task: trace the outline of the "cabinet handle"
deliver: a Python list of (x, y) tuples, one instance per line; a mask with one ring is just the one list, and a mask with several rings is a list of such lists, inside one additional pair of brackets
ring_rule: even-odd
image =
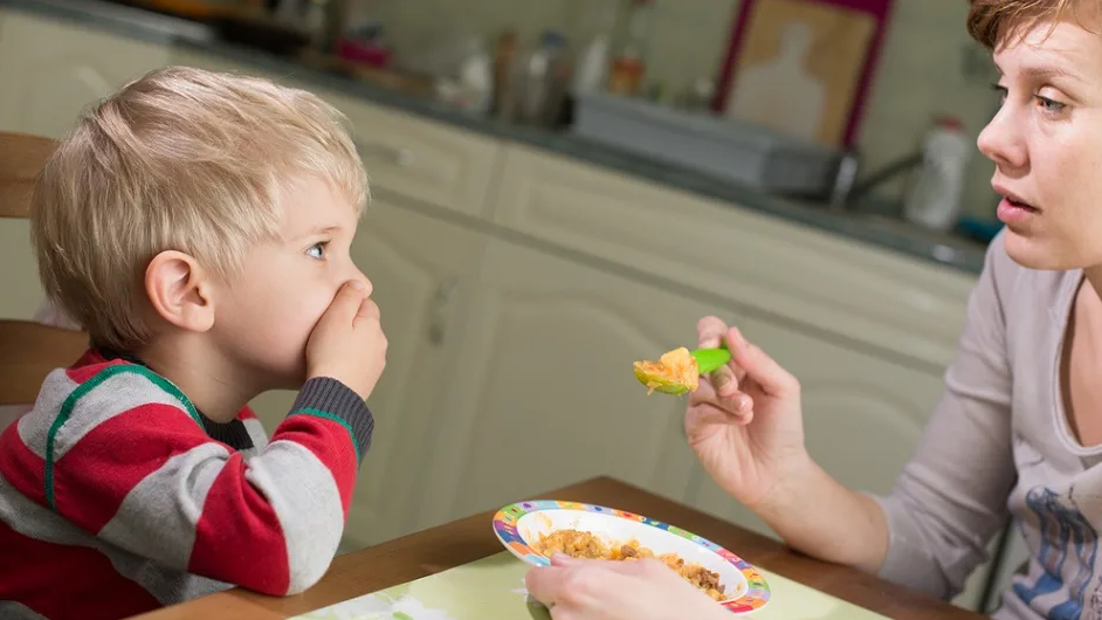
[(395, 147), (390, 145), (378, 143), (367, 143), (360, 141), (355, 141), (355, 147), (365, 156), (383, 159), (399, 167), (409, 167), (413, 166), (416, 160), (414, 152), (410, 149), (403, 147)]
[(441, 346), (445, 339), (448, 320), (448, 309), (459, 283), (457, 277), (453, 275), (445, 278), (439, 283), (431, 303), (428, 337), (431, 344), (435, 346)]

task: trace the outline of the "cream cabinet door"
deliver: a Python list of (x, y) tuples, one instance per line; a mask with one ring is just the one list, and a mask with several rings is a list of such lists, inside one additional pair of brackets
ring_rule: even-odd
[(56, 138), (66, 133), (86, 106), (110, 94), (127, 81), (167, 64), (169, 53), (167, 46), (138, 41), (16, 11), (6, 11), (0, 29), (0, 108), (0, 130), (25, 132)]
[[(424, 448), (435, 429), (434, 391), (453, 370), (447, 360), (457, 355), (458, 329), (466, 318), (462, 309), (469, 292), (469, 282), (483, 245), (478, 235), (377, 199), (365, 214), (353, 247), (353, 259), (374, 284), (373, 297), (381, 308), (381, 320), (389, 342), (386, 371), (368, 401), (376, 420), (372, 446), (363, 461), (346, 528), (344, 549), (356, 549), (410, 533), (415, 529), (406, 512), (418, 491), (415, 481), (422, 460), (429, 457)], [(274, 392), (260, 396), (253, 404), (269, 432), (283, 419), (294, 400), (294, 392)]]
[(710, 309), (698, 302), (581, 263), (492, 239), (488, 245), (459, 363), (453, 370), (451, 385), (437, 406), (438, 443), (428, 450), (419, 524), (425, 528), (598, 475), (610, 475), (678, 500), (683, 498), (695, 460), (684, 440), (682, 418), (688, 399), (646, 392), (633, 376), (632, 360), (656, 357), (669, 348), (695, 344), (695, 323)]
[(316, 81), (295, 74), (277, 75), (250, 65), (190, 50), (178, 50), (172, 55), (174, 63), (214, 70), (270, 78), (284, 85), (305, 89), (314, 93), (345, 114), (352, 126), (352, 133), (374, 189), (380, 188), (415, 200), (461, 212), (471, 216), (481, 217), (490, 202), (489, 195), (497, 172), (499, 155), (502, 149), (500, 141), (441, 121), (432, 120), (394, 107), (372, 103), (368, 99), (321, 87)]
[[(809, 452), (826, 471), (852, 489), (881, 493), (890, 491), (898, 475), (917, 447), (927, 419), (939, 400), (942, 389), (941, 378), (892, 363), (837, 342), (830, 342), (758, 319), (743, 319), (737, 323), (749, 339), (760, 346), (801, 381), (806, 442)], [(727, 495), (705, 473), (699, 496), (692, 501), (697, 507), (763, 533), (769, 529), (754, 515)]]
[[(943, 385), (941, 376), (911, 370), (838, 343), (828, 342), (760, 320), (743, 319), (739, 324), (749, 338), (764, 349), (801, 381), (806, 439), (809, 452), (826, 471), (851, 489), (882, 494), (889, 493), (899, 474), (916, 449), (926, 422), (941, 396)], [(696, 495), (688, 501), (695, 507), (763, 534), (775, 537), (763, 521), (721, 489), (701, 469)], [(979, 567), (955, 603), (970, 608), (976, 604), (990, 569), (987, 565)]]

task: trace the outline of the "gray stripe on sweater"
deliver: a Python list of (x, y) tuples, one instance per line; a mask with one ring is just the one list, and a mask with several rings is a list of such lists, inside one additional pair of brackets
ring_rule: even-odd
[(255, 452), (262, 451), (268, 442), (268, 437), (261, 421), (256, 418), (248, 418), (241, 421), (253, 442)]
[(288, 441), (277, 440), (268, 446), (263, 458), (251, 460), (247, 478), (269, 498), (282, 528), (287, 549), (290, 578), (288, 594), (297, 594), (317, 582), (328, 568), (336, 552), (343, 532), (344, 518), (339, 491), (331, 472), (310, 450), (300, 444)]
[(7, 620), (50, 620), (22, 604), (14, 601), (8, 601), (0, 600), (0, 618)]
[(25, 445), (34, 453), (41, 458), (45, 459), (47, 438), (50, 427), (63, 402), (78, 384), (71, 380), (63, 369), (58, 369), (50, 372), (44, 380), (35, 404), (32, 410), (21, 417), (16, 424), (19, 435)]
[[(98, 425), (118, 415), (137, 407), (153, 404), (166, 404), (178, 409), (181, 416), (189, 416), (181, 402), (154, 384), (146, 377), (134, 372), (125, 372), (112, 376), (93, 388), (78, 400), (68, 419), (55, 436), (54, 461), (61, 459), (71, 447)], [(40, 399), (34, 410), (21, 419), (18, 427), (20, 436), (28, 447), (41, 457), (45, 458), (48, 433), (67, 397), (79, 386), (70, 380), (60, 369), (52, 372), (44, 383)]]
[(140, 585), (163, 605), (171, 605), (201, 596), (230, 588), (230, 584), (199, 576), (165, 568), (148, 559), (130, 553), (108, 542), (94, 537), (57, 514), (25, 497), (0, 476), (0, 519), (22, 535), (48, 543), (77, 546), (95, 549), (105, 555), (120, 575)]
[(154, 560), (165, 566), (183, 571), (187, 569), (194, 544), (197, 524), (202, 514), (204, 504), (212, 483), (223, 470), (230, 453), (224, 446), (214, 442), (209, 442), (172, 457), (162, 467), (148, 475), (127, 494), (113, 518), (100, 530), (99, 536), (123, 548)]

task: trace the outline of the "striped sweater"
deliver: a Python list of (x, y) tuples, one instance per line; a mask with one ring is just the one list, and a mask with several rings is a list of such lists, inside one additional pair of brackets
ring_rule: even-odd
[(54, 370), (45, 381), (33, 410), (0, 434), (0, 618), (48, 620), (121, 618), (238, 585), (275, 596), (297, 593), (315, 583), (329, 567), (341, 537), (360, 462), (370, 444), (374, 418), (360, 397), (336, 379), (316, 378), (305, 383), (291, 412), (268, 441), (258, 420), (246, 406), (232, 423), (218, 424), (203, 416), (177, 387), (143, 365), (92, 350), (71, 368)]

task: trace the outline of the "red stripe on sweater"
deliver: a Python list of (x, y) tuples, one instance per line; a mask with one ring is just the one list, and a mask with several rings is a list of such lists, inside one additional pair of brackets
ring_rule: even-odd
[(311, 451), (330, 472), (336, 482), (341, 500), (344, 518), (347, 519), (351, 501), (355, 486), (359, 463), (356, 458), (355, 447), (353, 440), (347, 428), (335, 421), (317, 416), (303, 413), (289, 416), (275, 430), (270, 441), (289, 441), (297, 443)]
[(81, 384), (87, 381), (107, 367), (114, 365), (127, 363), (120, 360), (106, 361), (96, 350), (89, 350), (71, 367), (66, 370), (67, 377), (76, 383)]
[(197, 446), (211, 441), (186, 413), (174, 406), (157, 403), (151, 403), (126, 411), (98, 424), (74, 445), (55, 463), (54, 484), (55, 499), (58, 512), (87, 531), (96, 533), (113, 518), (128, 493), (147, 476), (161, 468), (169, 458), (189, 451)]
[(0, 521), (0, 600), (15, 601), (52, 620), (104, 620), (128, 617), (162, 607), (154, 597), (136, 583), (119, 574), (106, 556), (91, 548), (54, 544), (21, 535)]
[(0, 434), (0, 475), (17, 490), (25, 496), (42, 506), (46, 506), (44, 480), (44, 460), (29, 449), (18, 434), (17, 423), (13, 423)]
[(257, 417), (252, 409), (247, 405), (238, 412), (237, 419), (244, 421), (248, 419), (256, 419)]
[(290, 583), (287, 549), (279, 521), (268, 499), (245, 479), (246, 466), (240, 453), (234, 453), (212, 485), (205, 500), (203, 512), (196, 527), (196, 537), (188, 569), (189, 572), (232, 583), (267, 594), (280, 596), (286, 594)]

